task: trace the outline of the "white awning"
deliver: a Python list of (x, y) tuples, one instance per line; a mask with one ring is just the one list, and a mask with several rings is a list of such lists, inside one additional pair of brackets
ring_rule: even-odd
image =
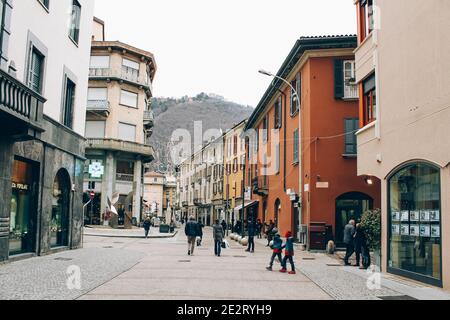
[[(245, 201), (244, 208), (247, 208), (252, 206), (256, 204), (257, 202), (258, 204), (258, 200), (254, 200), (256, 201)], [(234, 209), (235, 212), (240, 212), (238, 211), (242, 210), (243, 206), (241, 205), (235, 208)]]

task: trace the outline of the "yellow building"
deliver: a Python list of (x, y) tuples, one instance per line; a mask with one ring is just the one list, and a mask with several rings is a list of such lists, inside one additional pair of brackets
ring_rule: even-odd
[(243, 219), (239, 215), (239, 211), (235, 211), (234, 209), (243, 205), (243, 186), (245, 159), (245, 139), (241, 138), (246, 123), (246, 119), (232, 128), (224, 134), (224, 164), (223, 195), (225, 210), (227, 214), (226, 218), (228, 223), (234, 225), (236, 221)]

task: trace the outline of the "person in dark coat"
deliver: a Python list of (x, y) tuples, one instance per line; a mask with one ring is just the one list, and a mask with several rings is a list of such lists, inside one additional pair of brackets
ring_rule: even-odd
[(199, 237), (199, 239), (197, 241), (197, 246), (201, 246), (202, 242), (203, 234), (203, 229), (204, 225), (203, 225), (200, 220), (197, 224), (198, 231), (197, 232), (197, 237)]
[(355, 220), (351, 219), (349, 222), (345, 227), (344, 230), (344, 243), (346, 246), (346, 254), (344, 260), (346, 266), (352, 265), (349, 262), (349, 258), (352, 256), (355, 251), (354, 241), (355, 229)]
[(223, 228), (224, 232), (224, 236), (227, 230), (227, 224), (224, 219), (221, 224)]
[(194, 217), (190, 217), (189, 221), (186, 223), (185, 228), (185, 233), (187, 237), (188, 241), (188, 255), (193, 255), (194, 253), (195, 246), (195, 242), (198, 232), (198, 225)]
[[(367, 269), (369, 268), (371, 263), (370, 258), (370, 251), (367, 244), (367, 240), (363, 226), (361, 224), (357, 224), (355, 233), (354, 238), (354, 243), (356, 255), (356, 262), (355, 266), (357, 266), (361, 268), (359, 269)], [(362, 256), (362, 262), (361, 258)], [(362, 265), (361, 267), (361, 261)]]
[(216, 220), (215, 224), (213, 226), (213, 235), (215, 246), (214, 245), (215, 255), (219, 257), (220, 257), (221, 254), (222, 244), (224, 236), (224, 229), (219, 220)]
[(271, 219), (270, 221), (267, 232), (267, 239), (268, 241), (267, 246), (269, 246), (271, 241), (273, 240), (274, 234), (275, 225), (273, 221)]
[(258, 239), (262, 239), (263, 224), (262, 223), (260, 219), (258, 219), (256, 225), (256, 234)]
[(246, 251), (247, 252), (249, 252), (254, 253), (255, 247), (254, 239), (256, 227), (252, 220), (250, 222), (249, 220), (247, 230), (248, 228), (248, 247)]
[(150, 232), (151, 222), (149, 217), (146, 217), (145, 221), (143, 222), (143, 226), (145, 233), (145, 238), (148, 238), (149, 230)]

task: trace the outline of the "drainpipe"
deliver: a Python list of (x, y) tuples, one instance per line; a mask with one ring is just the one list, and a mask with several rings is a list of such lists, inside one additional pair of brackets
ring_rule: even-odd
[[(285, 93), (280, 90), (277, 90), (280, 92), (284, 99), (284, 119), (282, 125), (284, 129), (284, 152), (283, 150), (284, 156), (284, 169), (283, 184), (284, 192), (286, 193), (287, 188), (286, 185), (286, 166), (287, 168), (286, 157), (287, 153), (286, 148), (287, 130), (286, 126), (287, 116), (286, 111), (287, 113), (287, 97)], [(283, 109), (283, 105), (282, 103), (282, 107)]]

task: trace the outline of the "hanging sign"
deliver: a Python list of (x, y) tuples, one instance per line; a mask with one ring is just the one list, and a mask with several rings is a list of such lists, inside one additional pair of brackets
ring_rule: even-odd
[(94, 178), (101, 178), (101, 177), (104, 173), (104, 166), (99, 162), (93, 162), (93, 163), (89, 165), (89, 174)]

